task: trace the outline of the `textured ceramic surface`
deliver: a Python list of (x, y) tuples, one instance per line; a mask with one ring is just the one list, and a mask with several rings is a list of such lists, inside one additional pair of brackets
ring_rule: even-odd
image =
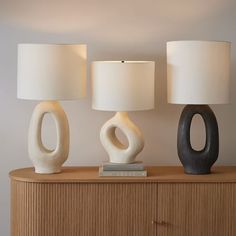
[[(129, 118), (127, 112), (117, 112), (115, 116), (111, 119), (106, 122), (102, 128), (100, 134), (100, 139), (103, 146), (107, 152), (110, 158), (110, 162), (117, 163), (131, 163), (135, 161), (137, 154), (141, 152), (144, 146), (144, 140), (140, 130)], [(115, 133), (116, 128), (119, 128), (124, 134), (128, 140), (128, 147), (125, 147), (118, 139)]]
[[(207, 105), (187, 105), (184, 109), (181, 115), (179, 123), (178, 132), (178, 139), (177, 141), (178, 153), (180, 160), (184, 167), (185, 173), (190, 174), (209, 174), (212, 165), (214, 164), (218, 157), (219, 149), (219, 135), (217, 121), (215, 116), (211, 108)], [(199, 151), (194, 150), (191, 145), (190, 136), (190, 130), (192, 119), (195, 114), (201, 115), (204, 121), (206, 130), (206, 141), (205, 145), (203, 149)]]
[[(33, 113), (31, 120), (29, 129), (28, 146), (28, 150), (30, 158), (32, 161), (35, 168), (35, 173), (47, 174), (56, 173), (61, 171), (61, 167), (63, 163), (67, 160), (69, 151), (69, 127), (66, 115), (64, 111), (58, 102), (52, 102), (46, 101), (48, 102), (42, 102), (37, 105)], [(57, 144), (55, 150), (50, 150), (45, 147), (42, 142), (41, 133), (43, 118), (46, 113), (51, 114), (56, 125), (57, 139)]]

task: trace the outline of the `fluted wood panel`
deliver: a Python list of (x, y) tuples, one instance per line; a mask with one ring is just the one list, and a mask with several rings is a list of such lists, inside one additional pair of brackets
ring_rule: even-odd
[(43, 175), (35, 174), (33, 168), (20, 169), (11, 172), (11, 236), (18, 236), (127, 236), (226, 236), (236, 236), (236, 167), (214, 167), (212, 175), (184, 175), (182, 167), (148, 167), (148, 177), (103, 177), (98, 177), (98, 167), (64, 167), (62, 173), (53, 175)]
[(12, 211), (11, 217), (12, 229), (11, 235), (14, 236), (107, 236), (147, 236), (156, 234), (156, 229), (152, 224), (152, 220), (156, 218), (157, 187), (156, 183), (43, 183), (23, 182), (12, 179), (12, 205), (11, 203)]
[(167, 223), (157, 227), (157, 235), (164, 236), (236, 236), (236, 184), (232, 183), (158, 183), (158, 219), (166, 222)]

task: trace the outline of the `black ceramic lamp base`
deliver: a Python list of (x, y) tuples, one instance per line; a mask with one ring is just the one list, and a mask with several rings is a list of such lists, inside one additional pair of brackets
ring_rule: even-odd
[[(211, 170), (211, 166), (214, 164), (218, 157), (219, 149), (219, 135), (217, 121), (215, 116), (211, 108), (207, 105), (187, 105), (183, 110), (179, 121), (177, 141), (178, 154), (181, 162), (183, 164), (184, 170), (186, 174), (210, 174)], [(198, 151), (193, 149), (191, 145), (190, 136), (190, 130), (192, 119), (195, 114), (199, 114), (203, 119), (205, 124), (206, 132), (206, 142), (205, 146), (202, 150)]]

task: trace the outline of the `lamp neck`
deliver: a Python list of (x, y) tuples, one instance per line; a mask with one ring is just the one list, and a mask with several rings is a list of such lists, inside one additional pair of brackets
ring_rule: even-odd
[(58, 105), (56, 104), (60, 105), (60, 102), (56, 100), (46, 100), (38, 102), (40, 103), (44, 103), (53, 104)]
[(116, 115), (115, 116), (123, 118), (128, 118), (128, 112), (116, 112)]

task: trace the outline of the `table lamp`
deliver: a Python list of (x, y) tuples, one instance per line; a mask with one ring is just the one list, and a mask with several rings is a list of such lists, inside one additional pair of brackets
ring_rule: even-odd
[[(105, 123), (100, 132), (100, 139), (103, 146), (107, 152), (112, 163), (131, 163), (135, 161), (137, 154), (141, 152), (144, 146), (144, 140), (141, 132), (137, 126), (130, 120), (127, 112), (130, 111), (149, 110), (154, 108), (154, 77), (155, 63), (150, 61), (97, 61), (92, 63), (92, 106), (94, 110), (115, 111), (116, 113), (114, 117)], [(128, 141), (128, 147), (122, 144), (117, 137), (115, 131), (118, 127), (125, 135)]]
[[(224, 104), (229, 102), (229, 78), (230, 56), (230, 43), (219, 41), (173, 41), (167, 43), (167, 78), (168, 102), (176, 104), (187, 104), (183, 110), (179, 122), (178, 128), (177, 143), (178, 155), (182, 164), (183, 164), (185, 173), (190, 174), (209, 174), (211, 167), (218, 158), (219, 148), (219, 136), (217, 120), (213, 112), (207, 104)], [(206, 140), (204, 148), (200, 151), (192, 149), (190, 138), (190, 130), (192, 119), (198, 113), (203, 119), (205, 125), (206, 135)]]
[[(36, 173), (47, 174), (60, 172), (62, 164), (67, 160), (69, 151), (69, 127), (66, 115), (58, 100), (71, 100), (80, 98), (85, 96), (86, 92), (86, 45), (68, 45), (46, 44), (18, 44), (18, 62), (17, 85), (17, 97), (21, 99), (42, 100), (36, 107), (33, 113), (30, 123), (28, 139), (28, 148), (29, 156), (33, 163)], [(56, 149), (52, 150), (47, 149), (42, 143), (41, 133), (43, 118), (46, 113), (50, 113), (56, 125), (57, 139)]]

